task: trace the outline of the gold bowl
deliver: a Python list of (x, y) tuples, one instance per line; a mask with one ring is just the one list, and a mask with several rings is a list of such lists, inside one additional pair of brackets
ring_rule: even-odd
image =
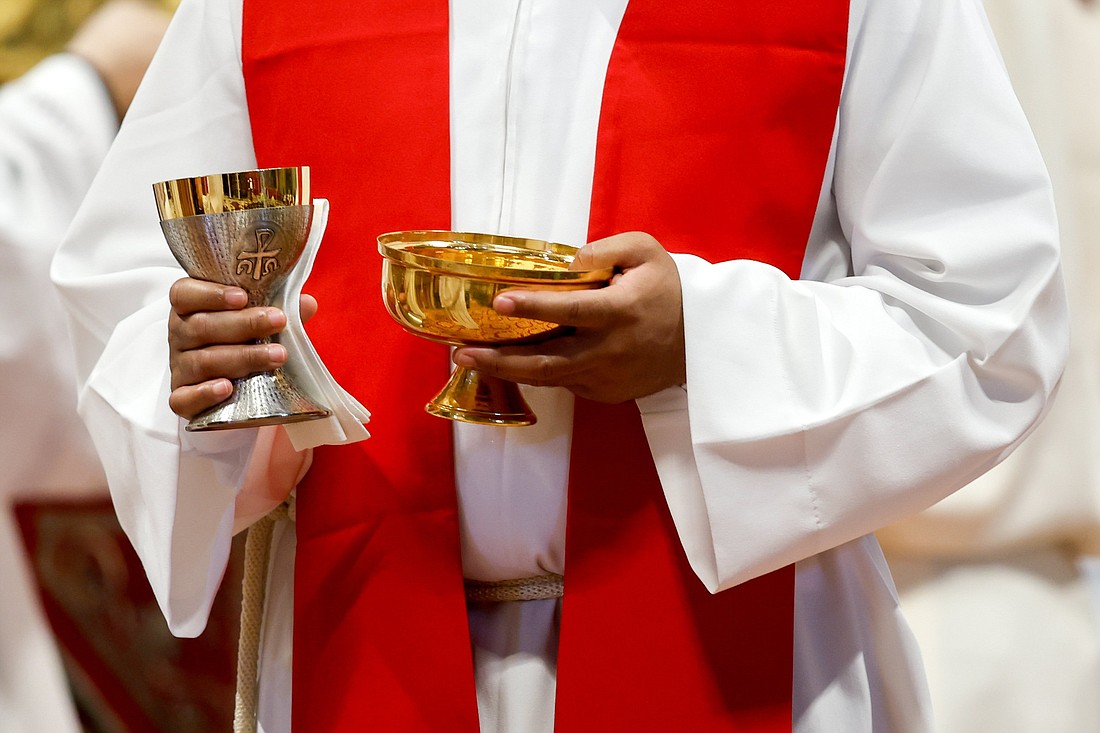
[[(383, 256), (382, 295), (388, 313), (407, 331), (423, 338), (455, 346), (494, 346), (537, 342), (564, 332), (565, 327), (555, 323), (497, 314), (491, 306), (496, 295), (510, 289), (584, 290), (605, 287), (614, 272), (611, 268), (591, 270), (569, 269), (578, 248), (540, 240), (476, 233), (422, 230), (386, 233), (378, 237), (379, 252)], [(457, 366), (446, 386), (424, 407), (430, 414), (462, 422), (515, 426), (535, 424), (536, 419), (516, 384)]]

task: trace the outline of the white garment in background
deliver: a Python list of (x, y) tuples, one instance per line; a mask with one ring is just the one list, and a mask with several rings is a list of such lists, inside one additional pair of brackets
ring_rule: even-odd
[(986, 7), (1009, 72), (1051, 172), (1060, 222), (1064, 268), (1072, 315), (1072, 346), (1059, 393), (1044, 423), (1005, 462), (932, 509), (880, 533), (908, 617), (924, 654), (939, 733), (1031, 733), (1035, 731), (1100, 732), (1100, 616), (1090, 595), (1088, 577), (1079, 567), (1082, 557), (1100, 554), (1100, 301), (1100, 26), (1100, 6), (1080, 0), (986, 0)]
[(77, 733), (81, 730), (52, 633), (43, 614), (26, 554), (11, 508), (14, 501), (107, 495), (106, 482), (85, 428), (76, 413), (76, 379), (66, 317), (49, 278), (49, 263), (117, 130), (117, 117), (105, 87), (90, 66), (73, 56), (60, 55), (46, 59), (22, 77), (0, 88), (0, 731), (7, 733)]
[[(892, 582), (871, 531), (929, 505), (994, 464), (1033, 425), (1060, 373), (1065, 347), (1064, 308), (1049, 180), (999, 61), (977, 0), (923, 0), (903, 4), (854, 0), (840, 123), (799, 283), (764, 264), (739, 260), (716, 265), (676, 255), (684, 292), (689, 390), (668, 390), (640, 401), (647, 434), (686, 553), (701, 580), (716, 591), (797, 560), (795, 713), (798, 732), (926, 731), (928, 714), (920, 658), (897, 608)], [(169, 625), (181, 636), (201, 633), (228, 555), (234, 502), (256, 436), (251, 430), (212, 437), (186, 434), (167, 406), (167, 291), (181, 274), (162, 240), (148, 186), (159, 180), (251, 168), (255, 165), (240, 66), (241, 0), (184, 0), (107, 161), (54, 265), (54, 274), (76, 323), (78, 358), (85, 383), (80, 404), (105, 462), (122, 524), (138, 549)], [(625, 0), (452, 0), (451, 10), (452, 227), (584, 243), (602, 80)], [(527, 389), (540, 423), (525, 429), (455, 426), (464, 569), (470, 577), (493, 580), (560, 571), (572, 398), (563, 390)], [(513, 733), (548, 731), (553, 689), (554, 603), (506, 604), (472, 619), (483, 730)], [(260, 718), (267, 733), (288, 731), (292, 532), (281, 528), (265, 630)]]

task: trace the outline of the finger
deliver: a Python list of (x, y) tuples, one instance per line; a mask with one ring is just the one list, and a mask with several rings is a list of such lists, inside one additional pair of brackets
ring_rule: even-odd
[(195, 385), (182, 386), (173, 390), (169, 397), (169, 405), (174, 413), (186, 419), (190, 419), (207, 409), (216, 405), (227, 399), (232, 392), (232, 382), (227, 379), (218, 379)]
[(571, 269), (601, 269), (611, 267), (621, 270), (636, 267), (665, 250), (652, 236), (642, 232), (628, 232), (593, 241), (580, 249), (571, 264)]
[(242, 288), (189, 278), (182, 278), (173, 284), (169, 293), (169, 298), (173, 311), (182, 317), (201, 311), (239, 310), (247, 306), (248, 296)]
[(286, 362), (287, 354), (285, 347), (279, 344), (250, 344), (248, 345), (216, 346), (181, 352), (175, 355), (171, 368), (173, 389), (221, 378), (241, 378), (257, 372), (269, 371), (280, 367)]
[(591, 290), (563, 291), (539, 290), (508, 290), (497, 295), (493, 302), (493, 309), (502, 315), (520, 318), (529, 318), (573, 327), (594, 328), (605, 328), (613, 322), (618, 301), (617, 294), (609, 288)]
[(303, 323), (307, 322), (315, 315), (318, 310), (319, 306), (315, 297), (311, 295), (303, 293), (300, 297), (299, 306), (301, 318)]
[(584, 371), (584, 359), (578, 357), (579, 350), (573, 337), (563, 337), (540, 345), (493, 348), (467, 347), (456, 349), (452, 358), (457, 366), (473, 369), (482, 374), (534, 386), (564, 386), (574, 382), (577, 374)]
[(201, 311), (181, 318), (174, 313), (169, 316), (169, 343), (174, 350), (185, 351), (215, 345), (241, 344), (265, 338), (281, 331), (286, 325), (286, 315), (275, 307), (258, 307), (237, 311)]

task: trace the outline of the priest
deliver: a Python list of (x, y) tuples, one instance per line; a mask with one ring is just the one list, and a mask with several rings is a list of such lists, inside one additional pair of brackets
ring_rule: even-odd
[[(262, 643), (259, 726), (269, 733), (295, 731), (924, 731), (930, 719), (921, 662), (872, 531), (943, 498), (1001, 460), (1036, 425), (1057, 385), (1066, 351), (1066, 314), (1049, 180), (976, 0), (729, 3), (614, 0), (383, 1), (352, 6), (324, 1), (185, 0), (52, 270), (71, 311), (83, 380), (80, 405), (104, 461), (120, 518), (140, 554), (171, 628), (180, 635), (200, 634), (226, 563), (232, 533), (293, 496), (296, 517), (275, 530)], [(166, 179), (283, 165), (310, 165), (314, 194), (331, 202), (329, 225), (305, 290), (319, 306), (308, 333), (333, 376), (373, 412), (370, 440), (297, 452), (280, 426), (210, 435), (184, 432), (184, 420), (227, 396), (229, 379), (284, 363), (286, 349), (248, 343), (286, 326), (281, 310), (245, 308), (241, 291), (183, 278), (162, 240), (149, 185)], [(499, 313), (540, 316), (571, 326), (570, 335), (534, 346), (454, 351), (406, 335), (388, 319), (380, 300), (376, 235), (405, 228), (480, 231), (586, 244), (581, 261), (620, 270), (608, 288), (561, 298), (545, 294), (501, 295)], [(540, 421), (523, 429), (448, 423), (421, 410), (452, 361), (520, 382)], [(537, 600), (506, 600), (514, 586), (539, 590)]]

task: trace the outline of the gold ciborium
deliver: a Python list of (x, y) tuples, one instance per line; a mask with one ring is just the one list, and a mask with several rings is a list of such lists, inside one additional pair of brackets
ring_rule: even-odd
[[(308, 166), (225, 173), (172, 180), (152, 185), (163, 232), (172, 253), (190, 277), (243, 288), (248, 295), (248, 307), (267, 305), (303, 253), (311, 227), (313, 207), (310, 203)], [(234, 390), (228, 399), (193, 418), (185, 428), (190, 431), (248, 427), (318, 419), (331, 413), (316, 404), (297, 387), (282, 368), (233, 380)], [(277, 342), (277, 335), (256, 343)]]
[[(378, 236), (379, 251), (383, 257), (382, 294), (388, 313), (408, 331), (423, 338), (455, 346), (494, 346), (535, 342), (557, 335), (566, 327), (543, 321), (499, 315), (491, 305), (496, 295), (510, 289), (553, 289), (559, 291), (591, 289), (606, 286), (613, 273), (612, 269), (590, 270), (569, 269), (578, 248), (546, 241), (485, 234), (442, 231), (403, 231)], [(537, 420), (516, 384), (456, 366), (447, 385), (424, 407), (430, 414), (462, 422), (511, 426), (533, 425)]]

